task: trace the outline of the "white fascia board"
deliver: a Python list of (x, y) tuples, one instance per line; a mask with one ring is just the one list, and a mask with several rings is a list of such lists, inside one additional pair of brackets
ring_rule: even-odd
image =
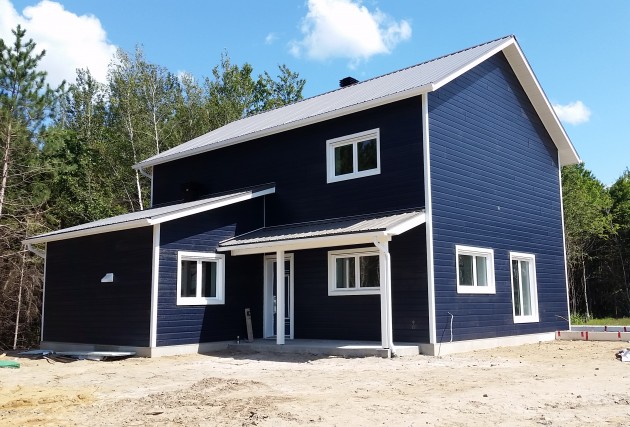
[(573, 146), (567, 134), (529, 64), (518, 44), (514, 41), (504, 48), (504, 53), (513, 70), (544, 125), (551, 137), (559, 152), (560, 166), (579, 163), (582, 162), (577, 152)]
[(255, 192), (249, 192), (230, 197), (227, 197), (218, 201), (213, 201), (196, 206), (192, 208), (184, 208), (175, 212), (171, 212), (156, 216), (149, 219), (149, 223), (152, 225), (159, 224), (181, 218), (211, 210), (232, 204), (252, 199), (261, 196), (275, 193), (275, 187)]
[(487, 53), (473, 61), (466, 64), (456, 71), (450, 74), (446, 77), (436, 82), (432, 86), (432, 92), (438, 89), (462, 75), (478, 65), (485, 61), (499, 52), (505, 49), (509, 46), (515, 44), (515, 41), (513, 37), (510, 37), (504, 42), (498, 45), (493, 49), (487, 52)]
[(386, 230), (386, 234), (393, 236), (402, 234), (405, 232), (422, 224), (426, 222), (426, 216), (424, 212), (419, 212), (418, 214)]
[(417, 96), (421, 95), (433, 90), (433, 85), (430, 84), (403, 91), (376, 99), (353, 105), (288, 123), (264, 129), (237, 137), (193, 148), (157, 159), (152, 162), (150, 158), (131, 167), (134, 169), (140, 169), (166, 163), (199, 154), (260, 138), (281, 133), (332, 119), (354, 113)]
[(45, 235), (24, 240), (23, 243), (28, 244), (33, 244), (42, 243), (81, 237), (92, 235), (143, 227), (152, 225), (148, 217), (141, 219), (114, 224), (94, 227), (73, 231), (60, 233), (51, 235)]
[(389, 240), (390, 238), (383, 230), (376, 232), (371, 232), (318, 237), (256, 243), (240, 245), (232, 247), (229, 246), (217, 248), (217, 251), (224, 252), (230, 251), (233, 256), (274, 252), (281, 250), (285, 252), (290, 251), (328, 247), (362, 244), (372, 244), (375, 239), (382, 238)]

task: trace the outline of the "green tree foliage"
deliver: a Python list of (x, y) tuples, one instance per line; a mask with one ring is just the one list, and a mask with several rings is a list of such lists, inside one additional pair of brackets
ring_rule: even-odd
[(254, 79), (252, 65), (235, 65), (224, 51), (219, 64), (211, 70), (211, 77), (202, 79), (202, 85), (188, 73), (177, 76), (165, 68), (148, 61), (140, 47), (132, 54), (119, 50), (112, 59), (106, 83), (96, 81), (88, 70), (77, 70), (75, 81), (66, 88), (65, 84), (53, 92), (46, 83), (46, 73), (37, 69), (44, 52), (37, 53), (35, 43), (25, 39), (25, 31), (19, 27), (12, 32), (15, 40), (10, 46), (0, 39), (0, 158), (2, 162), (0, 185), (0, 349), (33, 344), (38, 341), (39, 315), (43, 264), (41, 259), (26, 251), (21, 244), (25, 237), (148, 207), (150, 203), (150, 179), (131, 167), (138, 162), (242, 117), (301, 99), (304, 81), (283, 65), (276, 81), (266, 72)]
[(14, 42), (9, 45), (0, 38), (0, 156), (2, 160), (0, 182), (0, 347), (14, 347), (37, 337), (41, 283), (41, 261), (27, 253), (21, 242), (29, 233), (44, 229), (42, 207), (49, 195), (44, 179), (39, 148), (42, 142), (38, 138), (43, 122), (52, 106), (53, 92), (45, 82), (46, 73), (38, 70), (38, 64), (46, 52), (37, 53), (34, 41), (25, 39), (25, 31), (19, 26), (12, 31)]
[(564, 211), (567, 251), (567, 258), (569, 270), (570, 298), (572, 312), (583, 311), (588, 318), (591, 314), (588, 297), (589, 293), (588, 283), (589, 277), (588, 263), (592, 260), (594, 251), (601, 240), (606, 239), (611, 230), (611, 223), (610, 210), (612, 202), (603, 184), (590, 173), (582, 164), (564, 167), (562, 171)]

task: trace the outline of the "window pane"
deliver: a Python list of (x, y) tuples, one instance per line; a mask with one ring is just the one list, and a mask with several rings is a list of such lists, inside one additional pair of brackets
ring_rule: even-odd
[(355, 257), (349, 257), (347, 258), (336, 258), (336, 288), (355, 288)]
[(458, 255), (459, 271), (458, 273), (459, 277), (459, 286), (473, 286), (473, 257), (469, 255)]
[(357, 144), (358, 154), (358, 170), (361, 171), (373, 169), (377, 168), (377, 146), (376, 139), (372, 139), (360, 142)]
[(532, 314), (531, 307), (531, 283), (529, 275), (529, 262), (521, 260), (520, 263), (521, 275), (522, 297), (522, 315), (528, 316)]
[(360, 269), (360, 287), (378, 287), (380, 282), (380, 277), (379, 258), (378, 254), (373, 256), (363, 256), (359, 257)]
[(512, 275), (513, 285), (514, 311), (516, 316), (521, 316), (520, 287), (519, 264), (517, 260), (512, 260)]
[(487, 258), (480, 256), (476, 256), (475, 259), (476, 266), (477, 286), (488, 286), (487, 269)]
[(217, 264), (216, 262), (202, 262), (202, 281), (201, 283), (202, 287), (201, 296), (207, 298), (216, 298), (217, 296), (216, 280), (217, 274), (216, 268)]
[(344, 146), (335, 147), (334, 151), (335, 157), (335, 176), (347, 174), (353, 172), (353, 144), (343, 145)]
[(195, 297), (196, 295), (197, 266), (197, 261), (181, 260), (181, 279), (180, 277), (181, 284), (181, 297)]

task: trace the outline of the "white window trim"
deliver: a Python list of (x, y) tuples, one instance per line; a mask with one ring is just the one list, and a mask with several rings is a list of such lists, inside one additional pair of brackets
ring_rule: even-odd
[[(177, 305), (218, 305), (225, 304), (224, 292), (225, 288), (225, 255), (221, 254), (213, 253), (193, 252), (179, 251), (177, 258)], [(197, 266), (197, 277), (201, 278), (201, 262), (215, 262), (217, 275), (216, 282), (216, 297), (181, 297), (181, 265), (183, 260), (190, 261), (198, 261)], [(197, 292), (200, 293), (200, 288), (198, 285)]]
[[(380, 264), (380, 251), (375, 248), (360, 248), (356, 249), (351, 249), (328, 251), (328, 296), (335, 296), (360, 295), (378, 295), (381, 293), (380, 286), (376, 287), (348, 288), (339, 289), (335, 287), (336, 281), (336, 258), (344, 258), (352, 256), (379, 256), (379, 266)], [(356, 269), (355, 274), (355, 283), (359, 284), (359, 269)]]
[[(536, 268), (535, 255), (530, 253), (510, 252), (510, 262), (509, 266), (510, 272), (511, 292), (513, 315), (514, 323), (530, 323), (539, 322), (538, 299), (537, 287)], [(531, 287), (530, 291), (532, 298), (531, 305), (532, 303), (532, 315), (523, 315), (517, 316), (515, 311), (514, 300), (514, 284), (512, 272), (512, 260), (519, 260), (528, 261), (530, 266), (530, 272)]]
[[(456, 260), (455, 271), (458, 294), (496, 294), (494, 263), (494, 253), (493, 249), (468, 246), (456, 245), (455, 262)], [(472, 286), (462, 286), (459, 282), (459, 255), (480, 256), (485, 257), (488, 261), (487, 270), (488, 268), (488, 286), (477, 286), (476, 284)], [(476, 282), (476, 263), (473, 263), (473, 278)]]
[[(374, 129), (345, 136), (332, 139), (326, 141), (327, 171), (327, 183), (330, 183), (358, 178), (380, 174), (380, 128)], [(347, 174), (335, 176), (335, 162), (334, 149), (340, 146), (354, 144), (371, 139), (376, 139), (377, 160), (377, 164), (376, 168), (358, 172), (358, 151), (355, 147), (353, 150), (353, 172)]]

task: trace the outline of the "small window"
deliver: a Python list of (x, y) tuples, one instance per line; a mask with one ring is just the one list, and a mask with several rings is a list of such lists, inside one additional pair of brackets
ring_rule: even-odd
[(212, 253), (178, 252), (177, 300), (177, 305), (201, 305), (224, 304), (224, 255)]
[(380, 152), (379, 129), (372, 130), (329, 140), (327, 142), (327, 183), (374, 175), (380, 173)]
[(537, 291), (535, 261), (535, 255), (529, 254), (510, 252), (511, 278), (514, 321), (516, 323), (535, 322), (539, 321), (537, 298)]
[(464, 293), (495, 294), (494, 270), (493, 251), (494, 250), (490, 249), (456, 245), (456, 252), (457, 292)]
[(329, 296), (342, 295), (373, 294), (380, 294), (380, 256), (378, 251), (370, 248), (362, 248), (364, 249), (330, 251), (328, 260), (329, 278)]

